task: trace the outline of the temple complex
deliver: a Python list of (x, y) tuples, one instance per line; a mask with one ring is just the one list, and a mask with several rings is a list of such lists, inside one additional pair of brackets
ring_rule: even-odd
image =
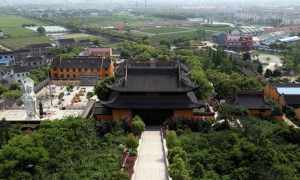
[(110, 94), (107, 100), (102, 100), (96, 104), (94, 115), (97, 120), (120, 120), (134, 117), (132, 116), (139, 115), (147, 125), (159, 125), (168, 118), (177, 117), (193, 119), (193, 110), (198, 109), (205, 108), (205, 104), (198, 100), (194, 92), (198, 88), (188, 77), (188, 70), (186, 66), (178, 62), (157, 62), (140, 63), (132, 63), (126, 62), (119, 67), (116, 73), (116, 81), (109, 87), (110, 91)]

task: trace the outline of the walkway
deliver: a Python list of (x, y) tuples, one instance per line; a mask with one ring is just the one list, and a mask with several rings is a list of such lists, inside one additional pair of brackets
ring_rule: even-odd
[(161, 139), (160, 131), (158, 130), (146, 130), (142, 135), (141, 146), (140, 144), (138, 155), (138, 159), (136, 163), (135, 170), (135, 175), (133, 179), (134, 180), (167, 180), (167, 170), (164, 159), (163, 147)]

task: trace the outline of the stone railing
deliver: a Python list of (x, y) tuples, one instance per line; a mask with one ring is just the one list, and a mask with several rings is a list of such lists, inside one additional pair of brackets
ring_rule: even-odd
[(160, 130), (160, 132), (163, 151), (164, 160), (166, 167), (166, 177), (167, 175), (166, 179), (168, 180), (172, 180), (172, 179), (169, 174), (168, 168), (169, 168), (168, 154), (168, 150), (165, 137), (164, 130), (162, 127)]

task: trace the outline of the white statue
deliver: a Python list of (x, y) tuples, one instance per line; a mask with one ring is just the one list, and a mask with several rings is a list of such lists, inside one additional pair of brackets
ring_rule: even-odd
[(34, 92), (34, 82), (33, 80), (29, 78), (24, 78), (26, 79), (22, 80), (23, 90), (24, 94), (23, 95), (23, 100), (26, 112), (26, 120), (39, 120), (39, 118), (37, 115), (37, 105), (36, 96)]

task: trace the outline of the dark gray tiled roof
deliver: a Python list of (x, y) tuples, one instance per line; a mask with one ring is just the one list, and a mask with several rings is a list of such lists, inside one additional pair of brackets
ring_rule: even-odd
[(122, 108), (139, 109), (176, 109), (193, 108), (197, 108), (205, 106), (202, 102), (198, 101), (193, 92), (189, 92), (191, 93), (173, 94), (166, 94), (162, 95), (158, 94), (127, 94), (113, 93), (111, 94), (110, 101), (106, 102), (102, 102), (104, 106), (112, 108), (119, 108), (124, 109)]
[(33, 68), (32, 67), (24, 66), (15, 66), (13, 67), (14, 73), (21, 73), (30, 72)]
[(265, 102), (263, 93), (261, 92), (247, 92), (245, 93), (241, 93), (237, 95), (235, 103), (238, 107), (239, 106), (249, 109), (271, 109), (271, 106)]
[(53, 61), (52, 66), (52, 67), (63, 68), (98, 68), (102, 67), (106, 69), (111, 65), (111, 60), (109, 59), (104, 59), (97, 57), (87, 57), (79, 56), (81, 57), (77, 57), (70, 59), (59, 59), (57, 58)]
[(178, 63), (153, 64), (153, 65), (145, 63), (135, 63), (133, 64), (122, 64), (118, 69), (118, 74), (119, 78), (117, 79), (115, 84), (113, 84), (110, 88), (116, 91), (125, 92), (181, 92), (179, 91), (185, 92), (190, 91), (197, 88), (190, 80), (190, 79), (186, 77), (184, 68), (180, 69)]
[(272, 85), (278, 88), (283, 87), (281, 88), (287, 87), (291, 87), (289, 88), (296, 87), (300, 87), (300, 83), (281, 83), (277, 84), (274, 84)]
[(38, 44), (34, 44), (27, 46), (30, 48), (45, 48), (52, 47), (52, 44), (48, 43), (42, 43)]
[(284, 99), (288, 107), (289, 106), (297, 108), (300, 107), (300, 95), (284, 95)]
[(68, 39), (58, 39), (57, 41), (62, 44), (70, 44), (68, 43), (72, 44), (76, 42), (75, 39), (70, 38)]
[(28, 57), (24, 60), (27, 62), (38, 62), (43, 61), (43, 58), (41, 57)]

